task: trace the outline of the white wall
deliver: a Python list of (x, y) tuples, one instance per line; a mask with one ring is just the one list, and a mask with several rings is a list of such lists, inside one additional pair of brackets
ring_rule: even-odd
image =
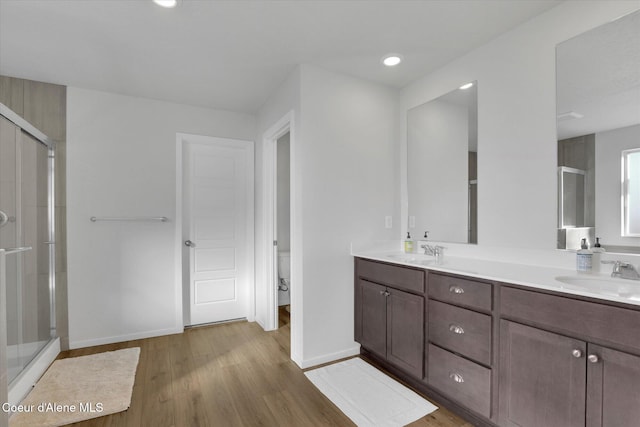
[[(301, 128), (296, 142), (298, 150), (296, 156), (302, 180), (303, 252), (303, 313), (304, 341), (303, 345), (304, 365), (310, 366), (358, 352), (359, 347), (353, 340), (353, 259), (350, 255), (350, 245), (352, 241), (393, 239), (398, 234), (399, 204), (396, 195), (399, 182), (395, 165), (398, 160), (397, 125), (398, 92), (393, 89), (304, 64), (301, 68)], [(395, 225), (393, 229), (384, 229), (384, 215), (392, 215)]]
[[(401, 140), (405, 144), (401, 155), (406, 156), (406, 111), (427, 101), (434, 99), (468, 81), (478, 80), (478, 242), (483, 246), (519, 247), (541, 249), (554, 249), (556, 244), (557, 196), (556, 179), (555, 60), (555, 45), (590, 29), (615, 19), (638, 8), (638, 1), (582, 1), (564, 3), (533, 19), (403, 89), (401, 101)], [(403, 212), (402, 217), (406, 222), (406, 181), (401, 188)], [(402, 157), (400, 165), (403, 176), (406, 170), (406, 157)]]
[(636, 125), (595, 134), (595, 150), (596, 164), (595, 168), (596, 216), (596, 233), (602, 245), (640, 246), (640, 237), (621, 237), (621, 157), (622, 151), (634, 148), (640, 148), (640, 125)]
[[(69, 87), (67, 93), (68, 165), (67, 169), (69, 301), (70, 346), (74, 348), (182, 331), (181, 283), (176, 279), (175, 255), (176, 177), (176, 132), (252, 140), (255, 135), (255, 117), (250, 115), (200, 108)], [(164, 223), (89, 222), (90, 216), (167, 216), (172, 220)]]
[(441, 100), (435, 100), (411, 110), (408, 115), (412, 125), (408, 130), (408, 140), (410, 144), (408, 162), (408, 172), (410, 177), (409, 192), (409, 216), (415, 216), (415, 228), (410, 229), (416, 239), (422, 238), (425, 231), (429, 231), (429, 239), (440, 241), (467, 242), (469, 237), (468, 228), (468, 208), (469, 192), (468, 169), (469, 147), (469, 113), (467, 107)]
[[(303, 64), (296, 69), (263, 107), (258, 116), (258, 134), (260, 138), (289, 112), (294, 119), (291, 136), (291, 248), (292, 278), (291, 295), (292, 359), (300, 366), (307, 367), (357, 353), (360, 347), (353, 340), (353, 259), (350, 254), (350, 242), (355, 241), (386, 240), (396, 237), (399, 229), (399, 197), (396, 190), (399, 186), (397, 124), (398, 91), (389, 88)], [(267, 318), (267, 292), (264, 274), (265, 218), (268, 201), (264, 199), (264, 181), (256, 183), (257, 222), (256, 227), (256, 259), (264, 265), (257, 267), (257, 285), (256, 320), (263, 325)], [(264, 141), (256, 145), (256, 177), (264, 176), (265, 149)], [(394, 225), (392, 229), (384, 229), (385, 215), (393, 215)]]

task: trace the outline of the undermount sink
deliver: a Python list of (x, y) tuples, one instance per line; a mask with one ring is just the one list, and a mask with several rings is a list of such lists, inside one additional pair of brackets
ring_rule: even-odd
[(392, 254), (389, 254), (385, 257), (402, 262), (418, 264), (423, 265), (427, 265), (435, 263), (435, 258), (436, 257), (422, 254), (406, 253), (396, 253)]
[(555, 279), (563, 284), (563, 289), (581, 290), (603, 295), (619, 296), (626, 298), (640, 299), (640, 281), (613, 278), (602, 276), (597, 276), (578, 275), (574, 276), (559, 276)]

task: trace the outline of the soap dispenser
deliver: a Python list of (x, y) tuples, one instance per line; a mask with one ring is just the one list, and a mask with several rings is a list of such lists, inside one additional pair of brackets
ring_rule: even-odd
[(593, 253), (592, 258), (592, 271), (598, 273), (596, 272), (600, 272), (601, 261), (601, 257), (605, 250), (606, 249), (602, 248), (599, 240), (599, 237), (596, 237), (596, 242), (593, 249), (592, 250)]
[(407, 232), (407, 236), (405, 240), (404, 241), (404, 252), (407, 253), (413, 253), (414, 245), (414, 243), (412, 239), (411, 240), (410, 232)]
[(589, 250), (585, 237), (581, 241), (581, 249), (577, 251), (577, 271), (583, 273), (587, 273), (592, 271), (592, 260), (593, 252)]

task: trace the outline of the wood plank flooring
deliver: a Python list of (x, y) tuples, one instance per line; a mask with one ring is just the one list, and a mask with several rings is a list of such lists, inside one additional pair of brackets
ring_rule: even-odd
[[(279, 331), (265, 332), (256, 323), (238, 322), (189, 329), (180, 334), (61, 352), (60, 359), (131, 347), (141, 347), (141, 352), (130, 408), (126, 411), (74, 424), (78, 427), (149, 427), (270, 426), (354, 426), (351, 421), (305, 378), (302, 370), (289, 359), (290, 347), (290, 333), (288, 312), (281, 310)], [(440, 409), (411, 424), (412, 427), (471, 427), (466, 422), (445, 409)]]

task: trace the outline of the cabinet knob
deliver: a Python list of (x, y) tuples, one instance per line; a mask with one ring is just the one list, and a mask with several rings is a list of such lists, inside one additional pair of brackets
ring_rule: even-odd
[(461, 374), (455, 373), (450, 373), (449, 376), (450, 379), (457, 383), (464, 383), (464, 379)]
[(464, 334), (465, 332), (463, 328), (461, 326), (453, 324), (450, 324), (449, 329), (452, 332), (456, 334)]
[(582, 351), (578, 349), (574, 349), (572, 352), (573, 357), (577, 358), (581, 358), (583, 353), (582, 352)]
[(385, 290), (381, 290), (379, 293), (380, 295), (384, 295), (386, 291)]
[(381, 290), (380, 292), (380, 296), (381, 295), (386, 297), (390, 295), (390, 293), (386, 290)]
[(449, 287), (449, 292), (451, 293), (458, 294), (462, 294), (464, 293), (464, 289), (458, 286), (453, 285)]
[(590, 354), (587, 358), (589, 362), (594, 363), (598, 363), (600, 359), (599, 358), (596, 354)]

